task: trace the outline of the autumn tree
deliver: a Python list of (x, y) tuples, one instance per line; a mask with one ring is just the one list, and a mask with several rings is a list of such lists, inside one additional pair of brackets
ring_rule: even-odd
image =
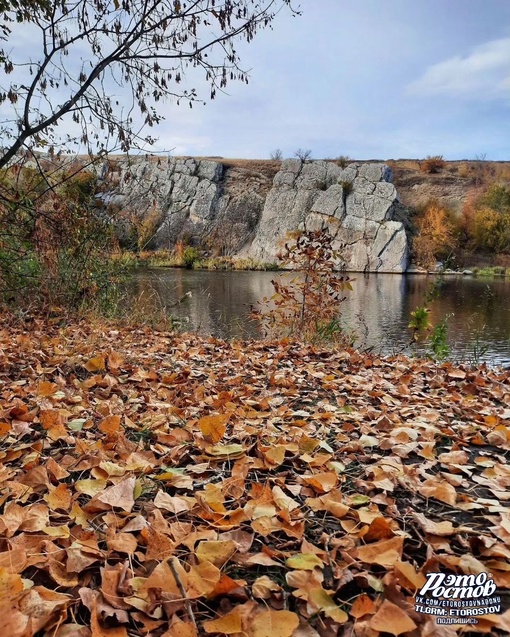
[[(73, 142), (93, 151), (102, 150), (117, 144), (125, 151), (154, 140), (142, 132), (144, 125), (151, 127), (162, 120), (160, 101), (170, 97), (191, 103), (204, 97), (185, 79), (191, 67), (200, 70), (209, 86), (211, 99), (232, 80), (249, 81), (241, 66), (235, 43), (241, 38), (251, 41), (259, 29), (270, 26), (279, 10), (286, 5), (290, 7), (290, 0), (200, 0), (185, 2), (173, 0), (61, 0), (51, 3), (2, 0), (4, 35), (4, 44), (0, 54), (5, 74), (0, 90), (0, 103), (11, 104), (11, 117), (2, 123), (1, 132), (7, 143), (0, 161), (1, 169), (21, 150), (42, 148), (51, 151)], [(20, 30), (15, 21), (21, 21), (23, 29), (33, 43), (29, 48), (18, 44)], [(58, 128), (67, 123), (65, 135)]]
[[(49, 249), (62, 250), (62, 219), (66, 219), (66, 233), (77, 231), (85, 215), (97, 227), (98, 215), (93, 199), (75, 206), (61, 185), (76, 178), (84, 163), (91, 163), (107, 152), (146, 148), (155, 140), (146, 130), (162, 122), (163, 101), (171, 99), (190, 104), (205, 98), (194, 82), (204, 85), (211, 99), (232, 80), (248, 82), (236, 46), (240, 39), (251, 41), (259, 30), (271, 26), (279, 11), (284, 8), (295, 14), (289, 0), (199, 0), (184, 2), (176, 0), (0, 0), (0, 60), (4, 73), (0, 82), (0, 112), (6, 114), (0, 126), (3, 147), (0, 154), (0, 289), (9, 281), (9, 295), (28, 283), (39, 282), (44, 263), (61, 263), (61, 255), (49, 256)], [(69, 171), (70, 151), (88, 153), (90, 158)], [(67, 248), (64, 263), (68, 263), (78, 244), (87, 255), (81, 235)], [(53, 245), (40, 245), (45, 238)], [(51, 280), (46, 287), (56, 289)]]

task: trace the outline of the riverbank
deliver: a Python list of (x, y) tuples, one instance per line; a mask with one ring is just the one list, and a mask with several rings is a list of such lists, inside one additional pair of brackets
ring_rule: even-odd
[[(138, 266), (153, 267), (189, 268), (200, 270), (277, 271), (282, 271), (277, 263), (262, 262), (250, 257), (222, 256), (213, 257), (202, 255), (196, 248), (188, 248), (183, 250), (173, 251), (166, 250), (154, 251), (113, 253), (113, 259), (128, 267), (134, 267)], [(462, 269), (439, 269), (429, 270), (411, 265), (404, 274), (423, 275), (466, 275), (480, 277), (510, 278), (510, 267), (480, 265)]]
[(2, 621), (6, 634), (89, 635), (116, 635), (189, 635), (246, 633), (252, 637), (266, 636), (268, 624), (285, 636), (348, 634), (456, 635), (463, 624), (438, 628), (432, 616), (415, 611), (414, 600), (428, 573), (440, 571), (453, 574), (492, 573), (503, 613), (479, 617), (468, 634), (506, 634), (510, 629), (509, 522), (510, 372), (445, 364), (308, 347), (295, 342), (242, 342), (156, 332), (143, 327), (124, 330), (111, 323), (67, 323), (56, 317), (50, 322), (32, 318), (5, 323), (0, 332), (2, 503), (0, 564), (6, 588)]

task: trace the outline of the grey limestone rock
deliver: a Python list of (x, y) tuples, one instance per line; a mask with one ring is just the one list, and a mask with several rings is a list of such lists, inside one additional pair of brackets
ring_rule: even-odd
[(110, 171), (104, 178), (111, 188), (102, 194), (103, 201), (130, 208), (137, 214), (143, 215), (153, 206), (161, 211), (163, 220), (148, 248), (170, 248), (183, 237), (214, 253), (250, 256), (261, 261), (275, 262), (288, 233), (300, 229), (316, 229), (327, 227), (334, 237), (336, 247), (341, 255), (337, 267), (355, 271), (402, 272), (407, 268), (408, 250), (404, 212), (391, 178), (391, 170), (383, 163), (352, 163), (343, 169), (333, 162), (292, 159), (283, 161), (271, 184), (269, 176), (240, 168), (229, 168), (211, 159), (171, 158), (139, 158), (118, 162), (114, 174)]
[(341, 255), (337, 268), (353, 271), (404, 272), (408, 261), (408, 242), (404, 225), (392, 217), (398, 211), (401, 215), (401, 207), (396, 190), (391, 181), (391, 170), (384, 164), (351, 164), (343, 170), (334, 164), (323, 162), (300, 162), (296, 160), (289, 160), (282, 163), (282, 169), (274, 178), (273, 187), (267, 196), (259, 225), (247, 253), (256, 259), (266, 261), (276, 261), (279, 247), (283, 243), (288, 232), (299, 229), (316, 230), (326, 226), (335, 238), (335, 247)]

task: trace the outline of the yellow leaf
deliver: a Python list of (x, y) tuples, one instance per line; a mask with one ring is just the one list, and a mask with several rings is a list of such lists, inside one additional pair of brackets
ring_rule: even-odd
[(206, 451), (208, 454), (218, 458), (219, 459), (231, 459), (240, 457), (245, 454), (246, 450), (241, 444), (232, 444), (224, 445), (218, 444), (213, 447), (209, 447)]
[(191, 566), (188, 574), (187, 575), (188, 584), (187, 595), (191, 598), (209, 596), (214, 590), (217, 584), (220, 581), (221, 573), (218, 567), (208, 561), (204, 561), (197, 566)]
[(291, 637), (299, 624), (299, 619), (295, 612), (284, 610), (264, 610), (256, 615), (253, 619), (249, 631), (250, 637)]
[(317, 587), (310, 590), (308, 596), (308, 605), (312, 607), (312, 610), (319, 610), (338, 623), (345, 623), (348, 619), (348, 615), (336, 605), (334, 601), (322, 587)]
[(286, 565), (291, 568), (299, 570), (312, 570), (316, 567), (323, 568), (324, 564), (316, 555), (309, 553), (311, 554), (298, 554), (291, 557), (286, 560)]
[(83, 480), (78, 480), (75, 484), (75, 489), (80, 493), (82, 493), (91, 497), (105, 490), (106, 484), (106, 480), (102, 479), (85, 479)]
[(217, 414), (215, 415), (210, 415), (202, 417), (198, 422), (198, 424), (206, 440), (214, 444), (218, 443), (223, 437), (226, 431), (226, 424), (229, 419), (229, 414)]
[(0, 604), (5, 604), (16, 597), (24, 588), (22, 580), (20, 576), (16, 574), (10, 574), (7, 569), (2, 567), (0, 570)]
[(234, 542), (230, 540), (220, 541), (212, 540), (210, 541), (201, 541), (198, 545), (196, 551), (196, 555), (200, 563), (207, 561), (220, 568), (225, 564), (236, 551), (236, 547)]

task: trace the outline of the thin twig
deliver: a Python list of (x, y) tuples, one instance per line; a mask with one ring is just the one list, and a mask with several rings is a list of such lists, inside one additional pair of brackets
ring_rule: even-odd
[(187, 612), (198, 634), (198, 628), (190, 601), (187, 597), (187, 595), (182, 582), (179, 575), (174, 563), (175, 557), (171, 557), (168, 561), (168, 564), (182, 596), (186, 607)]

